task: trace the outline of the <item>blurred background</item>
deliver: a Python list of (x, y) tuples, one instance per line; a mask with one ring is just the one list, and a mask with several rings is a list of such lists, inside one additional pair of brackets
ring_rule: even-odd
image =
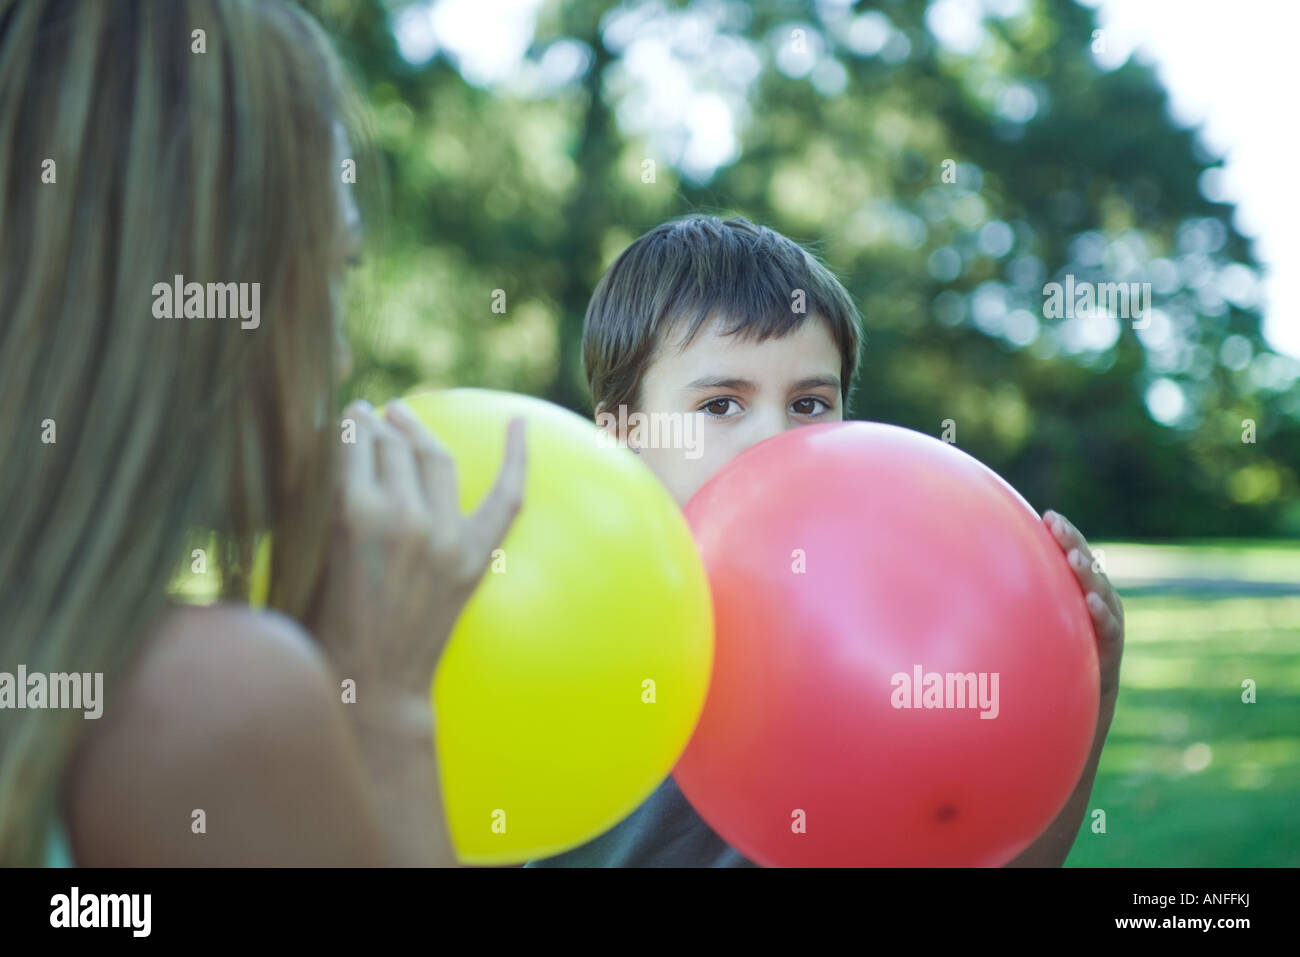
[[(1287, 5), (1049, 0), (934, 0), (585, 3), (581, 0), (306, 0), (337, 42), (367, 103), (373, 160), (358, 165), (358, 187), (371, 195), (367, 257), (350, 290), (354, 373), (345, 390), (379, 402), (414, 388), (469, 384), (541, 395), (586, 415), (591, 411), (579, 356), (583, 314), (595, 282), (622, 249), (645, 230), (682, 213), (742, 214), (809, 246), (843, 281), (865, 315), (864, 365), (851, 416), (894, 423), (938, 436), (951, 419), (957, 445), (1000, 472), (1038, 508), (1059, 508), (1100, 548), (1129, 612), (1122, 697), (1092, 800), (1108, 814), (1107, 834), (1081, 833), (1071, 865), (1300, 865), (1300, 549), (1300, 319), (1277, 274), (1300, 261), (1290, 230), (1300, 197), (1276, 140), (1297, 81), (1282, 22)], [(1124, 315), (1048, 318), (1044, 284), (1150, 282), (1151, 307), (1140, 329)], [(1242, 703), (1244, 681), (1257, 682), (1258, 704)]]

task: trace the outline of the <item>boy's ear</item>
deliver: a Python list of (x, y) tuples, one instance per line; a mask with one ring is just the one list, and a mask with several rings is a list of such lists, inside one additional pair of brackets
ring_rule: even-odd
[(620, 437), (618, 430), (617, 416), (607, 410), (603, 407), (597, 407), (595, 411), (594, 418), (595, 424), (607, 434), (608, 438), (616, 442)]

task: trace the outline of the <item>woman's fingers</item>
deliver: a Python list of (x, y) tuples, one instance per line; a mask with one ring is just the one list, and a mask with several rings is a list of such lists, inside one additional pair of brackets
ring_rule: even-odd
[(400, 504), (406, 512), (417, 513), (428, 511), (417, 472), (414, 451), (405, 435), (387, 421), (375, 417), (377, 476), (381, 488), (394, 504)]
[(503, 541), (522, 504), (526, 464), (525, 426), (522, 418), (513, 419), (508, 426), (503, 464), (494, 484), (476, 511), (466, 519), (461, 519), (455, 463), (447, 449), (399, 400), (389, 404), (383, 419), (361, 413), (367, 432), (375, 436), (375, 469), (385, 495), (416, 495), (432, 515), (435, 548), (460, 555), (465, 575), (476, 582), (490, 561), (493, 550)]
[(503, 541), (522, 505), (526, 467), (526, 450), (524, 420), (516, 417), (508, 425), (504, 462), (492, 488), (479, 507), (468, 520), (466, 530), (467, 554), (474, 556), (480, 571), (488, 564), (493, 550)]
[(374, 482), (375, 468), (373, 427), (374, 417), (369, 403), (360, 399), (350, 404), (345, 411), (345, 418), (354, 422), (353, 441), (343, 457), (342, 472), (345, 488), (356, 488), (363, 482)]
[(398, 400), (386, 406), (386, 413), (390, 423), (407, 437), (414, 449), (421, 486), (426, 500), (434, 516), (438, 535), (452, 535), (460, 520), (457, 476), (453, 459), (444, 445), (419, 421), (405, 404)]

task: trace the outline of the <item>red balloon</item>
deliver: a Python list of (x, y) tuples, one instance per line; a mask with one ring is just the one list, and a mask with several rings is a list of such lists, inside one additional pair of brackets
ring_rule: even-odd
[(849, 422), (795, 428), (745, 450), (701, 488), (684, 509), (710, 576), (715, 609), (716, 651), (710, 688), (698, 727), (673, 773), (689, 802), (727, 843), (763, 866), (1002, 866), (1036, 840), (1064, 806), (1087, 762), (1098, 714), (1099, 672), (1094, 632), (1081, 588), (1042, 519), (1014, 489), (984, 465), (950, 445), (913, 431), (877, 423)]

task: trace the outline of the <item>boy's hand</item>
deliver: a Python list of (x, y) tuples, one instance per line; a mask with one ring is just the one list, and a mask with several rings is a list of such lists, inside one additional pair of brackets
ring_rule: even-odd
[(1123, 648), (1124, 615), (1121, 600), (1082, 535), (1063, 516), (1049, 510), (1041, 517), (1065, 555), (1083, 590), (1092, 619), (1099, 658), (1099, 712), (1090, 754), (1082, 774), (1064, 808), (1038, 839), (1005, 866), (1014, 867), (1057, 867), (1062, 865), (1069, 853), (1085, 815), (1102, 749), (1113, 717), (1118, 690), (1120, 661)]
[(1113, 714), (1118, 691), (1120, 662), (1123, 648), (1124, 614), (1120, 598), (1083, 537), (1070, 522), (1058, 513), (1048, 510), (1043, 515), (1043, 520), (1066, 555), (1069, 564), (1084, 591), (1097, 639), (1100, 679), (1100, 698), (1099, 727), (1108, 725)]

